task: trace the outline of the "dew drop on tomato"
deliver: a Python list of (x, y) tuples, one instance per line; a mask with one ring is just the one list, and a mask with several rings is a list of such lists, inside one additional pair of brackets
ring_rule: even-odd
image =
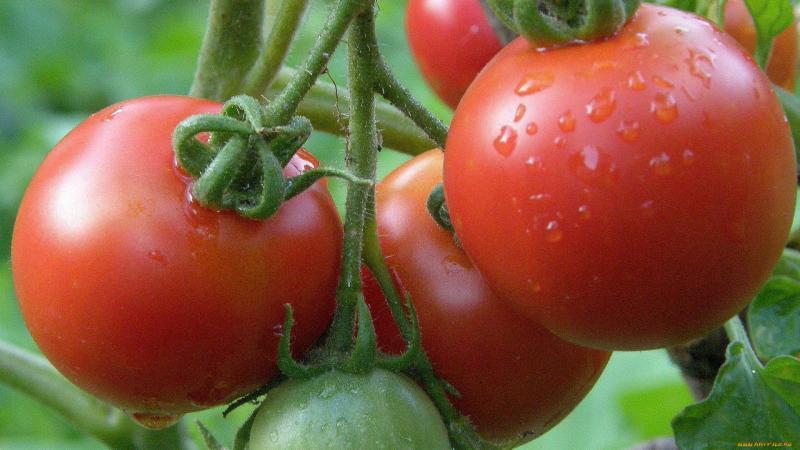
[(595, 96), (586, 106), (586, 113), (593, 122), (599, 123), (607, 119), (613, 112), (616, 106), (614, 90), (606, 89), (595, 95)]
[(642, 73), (637, 70), (629, 75), (627, 82), (628, 87), (633, 90), (638, 91), (644, 90), (647, 86), (646, 81)]
[(127, 412), (130, 418), (143, 427), (150, 429), (157, 430), (164, 429), (177, 423), (181, 419), (182, 415), (178, 414), (161, 414), (142, 412)]
[(493, 143), (494, 147), (499, 154), (507, 158), (515, 149), (517, 141), (517, 133), (515, 129), (508, 125), (504, 125), (501, 129), (499, 134), (495, 139)]
[(576, 124), (576, 120), (570, 109), (563, 114), (559, 117), (558, 121), (558, 125), (561, 130), (565, 132), (571, 132), (575, 130)]
[(555, 77), (550, 73), (535, 73), (526, 75), (517, 85), (514, 92), (518, 95), (523, 96), (534, 94), (543, 90), (551, 86), (555, 80)]
[(671, 123), (678, 117), (678, 110), (676, 101), (674, 97), (671, 93), (657, 93), (651, 104), (651, 111), (655, 116), (657, 120), (663, 123)]
[(620, 138), (624, 141), (629, 142), (634, 142), (639, 139), (640, 131), (640, 125), (638, 121), (622, 121), (617, 129), (617, 133)]
[(516, 109), (514, 118), (514, 122), (518, 122), (524, 117), (526, 110), (526, 106), (523, 104), (519, 104)]

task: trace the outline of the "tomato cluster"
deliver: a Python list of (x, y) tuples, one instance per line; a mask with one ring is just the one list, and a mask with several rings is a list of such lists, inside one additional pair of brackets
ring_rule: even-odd
[[(797, 172), (791, 132), (768, 78), (734, 39), (695, 14), (644, 4), (618, 34), (596, 41), (546, 49), (520, 38), (502, 48), (478, 0), (410, 0), (407, 25), (410, 46), (432, 87), (455, 112), (444, 151), (433, 149), (400, 166), (376, 187), (374, 199), (380, 245), (397, 291), (410, 297), (417, 313), (423, 347), (436, 373), (454, 387), (450, 400), (486, 440), (506, 445), (532, 439), (554, 426), (584, 398), (603, 371), (612, 350), (650, 349), (680, 344), (702, 336), (742, 310), (764, 282), (784, 246), (794, 212)], [(53, 149), (30, 184), (19, 210), (12, 246), (14, 279), (22, 312), (34, 339), (53, 364), (79, 387), (122, 408), (145, 424), (160, 425), (185, 413), (232, 401), (276, 379), (286, 303), (297, 319), (290, 341), (301, 357), (325, 334), (334, 312), (343, 235), (340, 218), (323, 180), (285, 202), (274, 216), (258, 221), (202, 206), (192, 196), (193, 179), (174, 162), (173, 130), (190, 115), (220, 112), (221, 104), (189, 97), (159, 96), (135, 99), (108, 107), (83, 122)], [(386, 447), (449, 448), (448, 431), (431, 399), (409, 378), (380, 369), (345, 374), (334, 365), (310, 380), (290, 380), (271, 391), (252, 421), (250, 448), (367, 447), (377, 442)], [(407, 347), (378, 283), (365, 269), (363, 293), (374, 317), (378, 347), (387, 354), (401, 354)], [(776, 84), (793, 87), (798, 39), (793, 26), (778, 39), (768, 73)], [(725, 27), (752, 48), (752, 25), (740, 2), (730, 1)], [(296, 177), (319, 165), (312, 155), (301, 149), (283, 168), (285, 178)], [(428, 195), (443, 181), (446, 201), (438, 224), (425, 208)], [(261, 128), (247, 139), (261, 139), (275, 131)]]

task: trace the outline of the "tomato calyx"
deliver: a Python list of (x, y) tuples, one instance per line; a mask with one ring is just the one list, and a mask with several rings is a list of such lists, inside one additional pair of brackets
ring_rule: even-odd
[[(191, 191), (193, 197), (204, 206), (219, 210), (233, 210), (245, 217), (252, 219), (264, 219), (273, 216), (283, 203), (302, 192), (324, 176), (336, 176), (353, 183), (368, 184), (372, 182), (354, 176), (348, 172), (332, 168), (313, 168), (286, 180), (282, 170), (310, 136), (312, 127), (308, 118), (295, 115), (287, 124), (270, 126), (270, 120), (261, 104), (254, 98), (247, 96), (236, 96), (225, 103), (220, 114), (202, 114), (189, 117), (177, 126), (173, 135), (173, 144), (177, 164), (194, 179)], [(197, 136), (208, 132), (208, 143), (201, 141)]]
[(550, 0), (488, 0), (497, 17), (510, 28), (522, 36), (534, 46), (544, 48), (557, 47), (575, 43), (595, 41), (613, 35), (631, 19), (639, 6), (641, 0), (586, 0), (582, 1)]
[(376, 333), (372, 316), (363, 296), (359, 295), (357, 310), (357, 330), (352, 344), (348, 350), (342, 354), (324, 346), (310, 356), (310, 362), (300, 362), (293, 357), (291, 349), (291, 332), (295, 322), (291, 305), (285, 304), (285, 319), (278, 350), (278, 366), (283, 374), (290, 379), (306, 380), (331, 370), (355, 374), (364, 374), (378, 368), (398, 373), (412, 369), (422, 351), (421, 336), (416, 312), (410, 299), (406, 299), (407, 312), (412, 331), (405, 351), (399, 355), (387, 355), (378, 350)]

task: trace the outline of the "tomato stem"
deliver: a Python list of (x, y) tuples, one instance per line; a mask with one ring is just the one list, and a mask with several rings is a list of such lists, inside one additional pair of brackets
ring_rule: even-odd
[(288, 52), (289, 47), (294, 38), (308, 4), (308, 0), (285, 0), (280, 2), (279, 10), (258, 57), (243, 83), (243, 92), (249, 95), (256, 96), (263, 92), (274, 79), (282, 65)]
[(294, 114), (303, 98), (326, 67), (331, 56), (347, 30), (354, 17), (368, 5), (367, 0), (340, 0), (336, 4), (304, 62), (292, 79), (268, 107), (267, 114), (277, 125), (287, 122)]
[(175, 426), (160, 430), (150, 430), (138, 426), (121, 411), (110, 406), (81, 391), (64, 378), (42, 357), (11, 345), (0, 340), (0, 381), (28, 395), (56, 411), (78, 428), (113, 448), (140, 448), (144, 450), (165, 448), (186, 449), (192, 448), (183, 426)]
[(208, 23), (203, 41), (193, 82), (190, 91), (190, 95), (217, 101), (223, 101), (240, 92), (241, 82), (258, 57), (261, 45), (262, 23), (264, 8), (264, 0), (211, 0)]
[[(372, 89), (374, 72), (370, 64), (374, 50), (372, 43), (362, 38), (367, 29), (374, 27), (374, 8), (368, 8), (357, 17), (350, 32), (351, 41), (348, 56), (348, 82), (351, 95), (351, 104), (349, 128), (349, 140), (346, 150), (346, 158), (347, 168), (357, 177), (374, 180), (378, 146), (375, 122), (374, 96)], [(338, 288), (336, 296), (337, 304), (326, 347), (331, 351), (337, 353), (347, 353), (352, 346), (356, 305), (361, 292), (360, 270), (364, 231), (365, 215), (368, 199), (372, 194), (372, 190), (369, 186), (350, 184), (347, 191), (342, 262)]]
[[(337, 87), (334, 83), (318, 80), (298, 106), (297, 113), (310, 119), (316, 130), (339, 135), (346, 134), (349, 119), (348, 114), (350, 106), (349, 91), (343, 87)], [(376, 112), (377, 126), (381, 133), (382, 145), (410, 155), (417, 155), (438, 145), (425, 134), (402, 112), (384, 101), (377, 101), (376, 106)], [(265, 93), (268, 98), (272, 98), (282, 90), (295, 75), (296, 70), (284, 66), (280, 71), (275, 79)]]

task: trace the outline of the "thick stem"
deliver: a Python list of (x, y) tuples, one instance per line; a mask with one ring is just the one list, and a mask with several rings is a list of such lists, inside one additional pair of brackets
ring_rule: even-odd
[(58, 373), (44, 358), (0, 341), (0, 381), (30, 396), (59, 413), (77, 428), (114, 448), (158, 449), (165, 448), (186, 449), (195, 447), (181, 435), (182, 429), (176, 426), (157, 431), (145, 429), (135, 424), (122, 412), (80, 391)]
[[(376, 137), (374, 99), (372, 88), (374, 71), (370, 63), (376, 50), (371, 43), (363, 38), (365, 31), (374, 27), (374, 12), (371, 7), (357, 17), (349, 34), (350, 42), (348, 57), (348, 81), (351, 97), (351, 105), (349, 129), (349, 143), (346, 156), (347, 169), (357, 177), (374, 180), (378, 146)], [(371, 186), (351, 183), (348, 188), (346, 203), (343, 252), (339, 284), (336, 297), (337, 305), (328, 340), (328, 348), (333, 351), (342, 353), (348, 350), (352, 344), (355, 310), (361, 289), (360, 270), (366, 208), (371, 192)]]
[(331, 56), (355, 16), (364, 9), (366, 0), (339, 0), (311, 49), (302, 66), (291, 80), (274, 101), (269, 104), (267, 116), (272, 118), (276, 124), (286, 123), (294, 114), (299, 104), (305, 95), (314, 84), (318, 77), (326, 67)]
[(280, 8), (259, 56), (244, 82), (243, 92), (252, 96), (260, 95), (269, 85), (273, 80), (281, 67), (298, 28), (307, 6), (309, 0), (285, 0), (280, 3)]
[(209, 18), (199, 57), (196, 71), (189, 95), (219, 101), (223, 101), (241, 92), (241, 82), (258, 56), (262, 37), (262, 28), (264, 0), (211, 0)]
[[(315, 130), (322, 131), (338, 135), (345, 135), (349, 121), (350, 97), (349, 91), (343, 87), (336, 87), (333, 83), (317, 80), (316, 84), (311, 88), (298, 106), (297, 113), (310, 119)], [(394, 149), (407, 154), (416, 155), (436, 147), (438, 145), (426, 135), (406, 116), (396, 108), (382, 101), (377, 101), (375, 108), (377, 127), (382, 139), (382, 146)], [(273, 98), (283, 89), (294, 76), (296, 71), (290, 68), (284, 67), (280, 71), (273, 82), (265, 93), (268, 98)]]

